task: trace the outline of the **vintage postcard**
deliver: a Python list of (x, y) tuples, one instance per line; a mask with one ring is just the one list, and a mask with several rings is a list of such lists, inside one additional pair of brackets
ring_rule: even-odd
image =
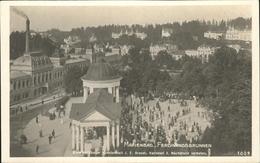
[(1, 2), (1, 71), (2, 155), (3, 162), (70, 162), (74, 161), (113, 162), (243, 162), (259, 162), (259, 15), (259, 2), (253, 1), (172, 1), (167, 2), (151, 1), (138, 2), (134, 1), (72, 2), (67, 1), (43, 2), (39, 1), (31, 2)]

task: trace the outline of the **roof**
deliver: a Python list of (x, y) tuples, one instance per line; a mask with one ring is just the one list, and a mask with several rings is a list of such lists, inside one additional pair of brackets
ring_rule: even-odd
[(82, 78), (83, 80), (100, 81), (107, 80), (111, 80), (120, 78), (120, 77), (109, 63), (108, 63), (103, 59), (98, 60), (100, 61), (91, 64), (87, 72)]
[(66, 62), (66, 64), (74, 63), (81, 62), (87, 62), (89, 61), (83, 58), (70, 58), (72, 59), (67, 59)]
[(11, 71), (10, 76), (11, 80), (12, 79), (23, 77), (28, 77), (28, 78), (31, 76), (23, 72), (19, 71)]
[(104, 89), (98, 89), (88, 97), (85, 103), (76, 103), (72, 104), (70, 115), (70, 118), (74, 120), (81, 121), (83, 121), (85, 117), (89, 116), (92, 112), (97, 111), (112, 120), (116, 120), (116, 119), (120, 118), (121, 110), (121, 108), (119, 104), (113, 102), (113, 96), (110, 94)]
[(28, 55), (24, 55), (19, 57), (13, 61), (13, 65), (16, 66), (21, 66), (19, 65), (25, 66), (29, 66), (31, 70), (32, 69), (34, 68), (34, 67), (46, 65), (52, 65), (50, 58), (42, 53), (43, 52), (37, 51), (35, 52), (30, 52), (30, 54)]

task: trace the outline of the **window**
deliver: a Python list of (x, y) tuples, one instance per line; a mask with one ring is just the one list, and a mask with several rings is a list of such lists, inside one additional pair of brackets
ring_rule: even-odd
[(26, 86), (29, 87), (29, 80), (26, 81)]
[(25, 82), (23, 80), (22, 82), (22, 88), (26, 87), (25, 86)]
[(20, 89), (20, 81), (18, 81), (18, 89)]
[(45, 77), (43, 72), (42, 77), (42, 82), (44, 82), (44, 77)]
[(20, 99), (20, 95), (18, 93), (17, 97), (17, 101), (21, 100)]
[(38, 83), (40, 83), (40, 74), (38, 77)]
[(36, 85), (36, 75), (34, 78), (34, 85)]
[(46, 75), (46, 83), (48, 80), (48, 72)]
[(49, 77), (50, 81), (52, 78), (51, 74), (52, 75), (50, 72)]
[(14, 80), (14, 84), (13, 87), (15, 91), (16, 89), (16, 82)]

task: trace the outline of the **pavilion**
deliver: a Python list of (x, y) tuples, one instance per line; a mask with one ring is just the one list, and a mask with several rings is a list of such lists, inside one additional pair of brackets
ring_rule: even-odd
[(76, 103), (72, 104), (70, 115), (70, 119), (72, 120), (72, 150), (79, 152), (89, 152), (86, 145), (89, 142), (87, 137), (89, 129), (93, 129), (97, 132), (97, 136), (102, 140), (100, 144), (105, 151), (110, 151), (111, 144), (114, 149), (115, 149), (119, 146), (120, 134), (119, 130), (120, 122), (121, 107), (119, 101), (119, 94), (120, 80), (123, 78), (117, 75), (117, 74), (110, 64), (105, 62), (101, 57), (98, 61), (95, 57), (94, 61), (89, 68), (86, 74), (81, 78), (83, 82), (84, 93), (83, 98), (83, 103)]

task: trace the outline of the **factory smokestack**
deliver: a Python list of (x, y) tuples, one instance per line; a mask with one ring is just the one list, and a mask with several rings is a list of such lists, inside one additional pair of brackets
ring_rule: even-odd
[(22, 11), (17, 9), (18, 8), (12, 7), (12, 9), (11, 7), (12, 11), (24, 18), (26, 19), (26, 37), (25, 41), (26, 39), (25, 47), (26, 45), (25, 50), (25, 54), (23, 55), (29, 55), (30, 52), (29, 47), (30, 31), (30, 21), (27, 15)]
[(29, 45), (30, 31), (30, 22), (28, 18), (27, 17), (26, 24), (26, 44), (25, 51), (25, 55), (29, 55), (30, 50), (29, 49)]

